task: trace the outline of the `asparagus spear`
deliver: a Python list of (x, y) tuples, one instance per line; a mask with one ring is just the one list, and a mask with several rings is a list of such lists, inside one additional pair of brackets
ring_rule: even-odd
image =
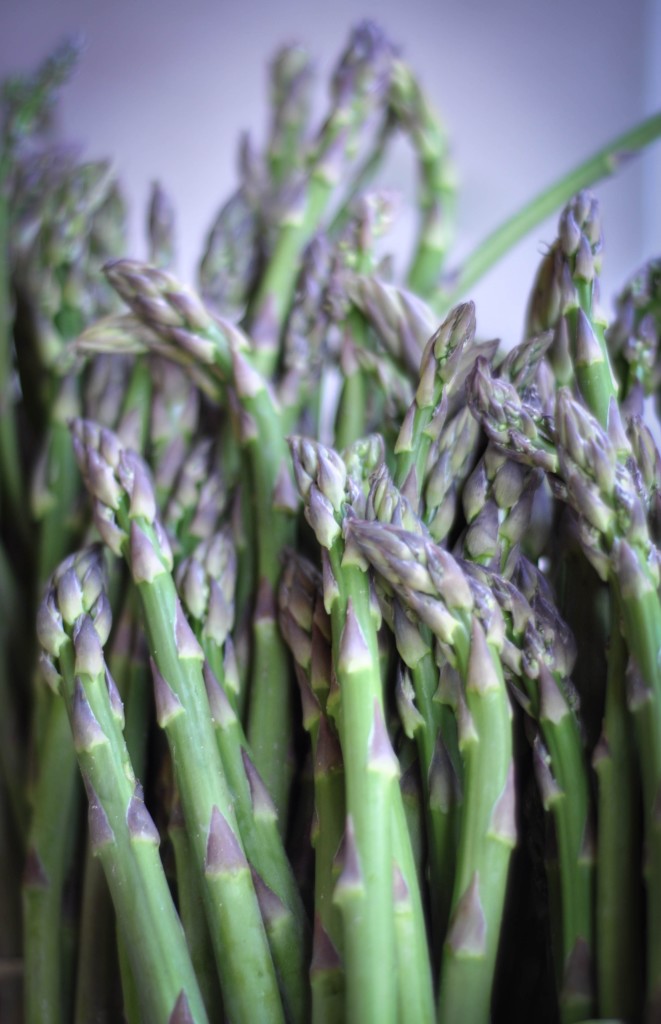
[(343, 940), (340, 912), (332, 897), (337, 878), (336, 858), (343, 836), (345, 816), (344, 767), (337, 734), (326, 712), (326, 703), (331, 683), (330, 621), (323, 605), (321, 576), (314, 566), (292, 552), (288, 556), (278, 594), (280, 627), (296, 662), (303, 714), (303, 726), (310, 735), (314, 762), (314, 822), (312, 840), (315, 852), (315, 875), (313, 956), (310, 971), (312, 990), (312, 1020), (317, 1021), (340, 1021), (345, 1019), (345, 984), (342, 964)]
[(183, 602), (206, 656), (205, 681), (222, 763), (233, 797), (239, 832), (252, 868), (271, 897), (268, 903), (272, 911), (277, 907), (278, 926), (269, 933), (271, 949), (285, 999), (288, 1019), (303, 1021), (307, 1016), (308, 991), (305, 975), (308, 927), (300, 894), (277, 827), (277, 812), (253, 762), (249, 744), (223, 684), (227, 682), (222, 650), (232, 624), (235, 563), (233, 548), (228, 534), (219, 532), (197, 546), (192, 556), (178, 565), (176, 579)]
[[(105, 667), (102, 648), (110, 629), (110, 608), (104, 593), (100, 552), (97, 547), (68, 558), (54, 574), (38, 614), (39, 639), (68, 713), (75, 748), (89, 800), (90, 835), (95, 853), (101, 859), (140, 989), (141, 1009), (145, 1020), (170, 1022), (180, 999), (186, 1000), (192, 1020), (207, 1021), (206, 1015), (158, 853), (159, 837), (135, 778), (122, 734), (123, 711), (114, 682)], [(136, 913), (135, 895), (140, 892), (140, 911)]]
[(295, 187), (285, 210), (281, 213), (278, 235), (257, 289), (250, 317), (251, 326), (262, 333), (266, 324), (273, 340), (268, 350), (262, 349), (258, 368), (269, 376), (277, 363), (278, 353), (277, 339), (291, 301), (300, 255), (316, 230), (341, 175), (347, 156), (373, 114), (385, 105), (392, 64), (392, 46), (375, 23), (365, 21), (356, 28), (340, 61), (333, 79), (333, 107), (313, 146), (306, 179)]
[[(356, 448), (351, 455), (355, 462), (354, 477), (348, 475), (347, 466), (335, 452), (307, 439), (290, 438), (296, 481), (305, 502), (305, 514), (324, 553), (324, 600), (331, 617), (333, 661), (338, 693), (326, 709), (337, 719), (346, 776), (347, 815), (343, 867), (334, 894), (343, 916), (348, 1015), (350, 1020), (392, 1019), (395, 1012), (395, 944), (391, 863), (393, 854), (403, 866), (406, 883), (415, 902), (416, 933), (421, 955), (416, 958), (419, 974), (414, 983), (426, 1009), (425, 1020), (431, 1017), (431, 984), (423, 953), (426, 943), (413, 858), (399, 788), (394, 786), (396, 763), (385, 725), (384, 702), (376, 632), (368, 579), (359, 564), (351, 560), (342, 539), (342, 526), (348, 494), (357, 502), (361, 498), (355, 476), (366, 456), (371, 461), (370, 444), (366, 445), (362, 461)], [(399, 985), (412, 983), (408, 976), (399, 978)], [(384, 975), (384, 964), (389, 965), (390, 976)]]
[(448, 276), (449, 286), (437, 298), (436, 306), (441, 315), (464, 297), (470, 288), (514, 245), (537, 225), (580, 191), (617, 172), (625, 161), (661, 135), (661, 114), (657, 113), (642, 121), (632, 129), (611, 140), (602, 148), (548, 188), (538, 194), (485, 238), (465, 260), (462, 266)]
[(451, 240), (455, 185), (455, 176), (449, 160), (447, 138), (439, 120), (407, 65), (400, 58), (394, 62), (390, 99), (398, 123), (410, 137), (418, 160), (420, 225), (412, 262), (407, 274), (407, 288), (426, 298), (432, 296), (440, 278), (443, 265)]
[(423, 538), (390, 525), (352, 519), (349, 534), (361, 552), (417, 615), (431, 628), (460, 673), (466, 690), (457, 693), (459, 747), (464, 764), (464, 797), (450, 927), (445, 942), (440, 981), (438, 1013), (445, 1020), (489, 1020), (491, 994), (510, 855), (516, 838), (510, 710), (498, 650), (503, 623), (492, 617), (483, 627), (474, 611), (473, 597), (465, 577), (450, 555)]
[[(248, 865), (240, 840), (231, 797), (218, 755), (202, 673), (203, 653), (184, 615), (171, 573), (172, 555), (163, 529), (155, 514), (155, 499), (146, 468), (136, 455), (123, 451), (117, 437), (88, 422), (74, 422), (74, 446), (84, 480), (93, 497), (95, 523), (108, 547), (126, 558), (140, 597), (152, 655), (157, 717), (167, 735), (202, 888), (225, 1005), (237, 1020), (280, 1020), (284, 1014), (263, 922)], [(242, 934), (235, 933), (235, 921), (243, 921)]]

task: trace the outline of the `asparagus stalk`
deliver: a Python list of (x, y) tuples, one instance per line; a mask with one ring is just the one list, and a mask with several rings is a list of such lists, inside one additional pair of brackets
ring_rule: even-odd
[(445, 943), (441, 971), (438, 1012), (445, 1020), (489, 1020), (491, 994), (510, 855), (516, 836), (510, 711), (498, 650), (499, 625), (494, 619), (489, 626), (489, 639), (477, 616), (470, 619), (474, 607), (472, 594), (463, 573), (450, 556), (425, 539), (390, 525), (351, 520), (350, 535), (362, 554), (433, 631), (457, 665), (466, 693), (457, 692), (459, 746), (464, 764), (464, 798), (450, 924)]
[(395, 482), (413, 500), (419, 499), (424, 483), (429, 451), (432, 441), (442, 428), (446, 418), (449, 396), (461, 382), (461, 365), (475, 335), (475, 310), (472, 302), (455, 308), (427, 343), (421, 359), (419, 381), (414, 400), (405, 416), (394, 450), (397, 461)]
[[(395, 760), (385, 725), (383, 690), (369, 581), (361, 566), (350, 561), (341, 536), (341, 523), (348, 492), (358, 498), (357, 486), (347, 474), (347, 467), (337, 454), (316, 443), (299, 438), (290, 439), (297, 485), (305, 501), (306, 516), (324, 552), (324, 599), (331, 618), (333, 661), (337, 684), (337, 699), (326, 708), (337, 718), (346, 776), (347, 815), (343, 868), (334, 893), (343, 917), (348, 1016), (350, 1020), (393, 1019), (395, 1008), (395, 945), (391, 864), (393, 854), (403, 866), (407, 885), (416, 903), (416, 933), (421, 950), (425, 949), (424, 924), (400, 791), (395, 785)], [(418, 957), (419, 974), (414, 983), (425, 999), (428, 1020), (431, 1015), (431, 987), (427, 964)], [(399, 985), (412, 983), (409, 977), (399, 977)], [(390, 965), (390, 977), (383, 976), (384, 964)], [(352, 455), (360, 463), (357, 450)]]
[(390, 99), (398, 123), (410, 137), (418, 160), (420, 224), (413, 257), (407, 275), (407, 287), (413, 292), (426, 298), (432, 296), (437, 286), (452, 237), (452, 220), (454, 209), (455, 176), (449, 160), (447, 138), (439, 120), (407, 65), (400, 59), (394, 62)]
[[(140, 989), (141, 1010), (146, 1020), (170, 1022), (178, 1001), (185, 998), (192, 1019), (206, 1022), (207, 1018), (158, 853), (159, 837), (134, 776), (122, 734), (123, 712), (114, 682), (106, 670), (102, 648), (110, 628), (110, 609), (104, 593), (98, 548), (68, 558), (55, 572), (39, 611), (39, 639), (69, 714), (74, 746), (88, 795), (91, 839), (96, 855), (101, 859)], [(140, 912), (136, 914), (135, 893), (140, 892)]]
[(313, 147), (307, 177), (304, 182), (296, 187), (287, 207), (281, 216), (278, 235), (257, 289), (250, 317), (251, 324), (261, 334), (267, 325), (268, 333), (274, 340), (267, 349), (263, 349), (258, 366), (266, 375), (271, 375), (278, 358), (277, 340), (291, 302), (300, 256), (310, 240), (326, 210), (333, 191), (341, 176), (347, 155), (372, 115), (385, 105), (392, 64), (392, 47), (379, 28), (370, 22), (363, 22), (357, 27), (339, 64), (333, 80), (333, 107)]
[(331, 681), (330, 623), (323, 605), (321, 576), (313, 566), (291, 553), (286, 563), (278, 594), (280, 627), (296, 662), (303, 714), (303, 726), (310, 735), (314, 765), (314, 820), (312, 838), (315, 854), (314, 929), (312, 962), (310, 972), (312, 991), (312, 1020), (317, 1021), (339, 1021), (345, 1018), (345, 994), (344, 973), (341, 961), (343, 950), (342, 923), (338, 907), (333, 901), (333, 893), (337, 879), (337, 855), (341, 844), (346, 816), (343, 760), (338, 738), (325, 709)]
[(301, 898), (277, 826), (277, 811), (253, 763), (248, 742), (223, 685), (226, 680), (222, 650), (231, 626), (234, 581), (232, 571), (233, 551), (228, 534), (219, 533), (199, 545), (193, 555), (178, 566), (177, 581), (182, 598), (207, 658), (204, 677), (223, 768), (233, 795), (240, 836), (252, 867), (269, 893), (271, 907), (278, 903), (278, 926), (269, 936), (274, 962), (286, 1000), (288, 1019), (303, 1021), (307, 1014), (308, 990), (305, 977), (308, 926)]
[[(451, 712), (434, 700), (438, 684), (438, 670), (433, 654), (431, 632), (423, 624), (413, 621), (399, 598), (393, 595), (390, 612), (386, 617), (394, 636), (399, 656), (411, 675), (401, 675), (396, 692), (400, 713), (406, 734), (415, 738), (418, 748), (426, 821), (427, 854), (431, 902), (432, 953), (435, 966), (439, 963), (440, 952), (447, 928), (455, 867), (458, 820), (457, 794), (459, 761), (456, 728)], [(405, 497), (398, 492), (386, 468), (382, 466), (372, 474), (367, 503), (367, 517), (380, 522), (390, 522), (426, 537), (426, 530), (411, 508)]]
[[(75, 450), (86, 485), (93, 496), (95, 523), (109, 547), (126, 558), (140, 597), (152, 656), (157, 717), (168, 738), (178, 786), (204, 894), (205, 905), (225, 1006), (237, 1020), (280, 1020), (283, 1014), (274, 968), (248, 864), (239, 837), (232, 800), (218, 755), (202, 673), (203, 653), (186, 620), (171, 573), (172, 557), (163, 528), (155, 514), (155, 500), (146, 468), (136, 455), (124, 451), (115, 435), (78, 420), (73, 425)], [(235, 921), (243, 921), (242, 934), (236, 935)]]
[(455, 303), (463, 298), (473, 285), (507, 252), (531, 230), (580, 191), (617, 172), (627, 159), (661, 135), (661, 114), (657, 113), (639, 123), (632, 129), (613, 139), (602, 148), (548, 188), (541, 192), (487, 236), (466, 259), (463, 264), (451, 277), (451, 285), (437, 298), (436, 305), (441, 316)]

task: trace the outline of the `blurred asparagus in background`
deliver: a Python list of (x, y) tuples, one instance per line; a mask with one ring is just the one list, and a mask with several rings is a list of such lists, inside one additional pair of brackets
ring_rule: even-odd
[[(240, 144), (238, 188), (213, 217), (198, 264), (198, 294), (175, 277), (177, 218), (164, 185), (154, 182), (146, 216), (147, 262), (125, 254), (125, 203), (109, 164), (84, 162), (44, 132), (56, 93), (75, 66), (77, 46), (67, 43), (33, 75), (10, 80), (2, 92), (0, 224), (0, 1016), (3, 1022), (298, 1022), (622, 1022), (651, 1024), (661, 1013), (661, 721), (659, 555), (659, 261), (654, 259), (624, 283), (610, 323), (598, 285), (603, 247), (598, 199), (587, 188), (661, 133), (661, 114), (632, 128), (533, 200), (453, 269), (455, 179), (447, 133), (413, 71), (378, 25), (363, 21), (352, 33), (331, 77), (328, 110), (317, 127), (312, 119), (313, 62), (299, 44), (282, 48), (270, 68), (270, 117), (265, 145)], [(559, 232), (532, 278), (522, 343), (484, 339), (467, 289), (515, 241), (555, 210)], [(396, 280), (387, 243), (397, 204), (372, 182), (396, 133), (408, 139), (417, 161), (419, 229), (404, 281)]]

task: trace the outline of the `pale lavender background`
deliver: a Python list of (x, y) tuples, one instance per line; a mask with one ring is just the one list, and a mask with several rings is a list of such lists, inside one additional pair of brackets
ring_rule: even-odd
[[(354, 22), (374, 16), (400, 46), (448, 124), (461, 183), (458, 234), (454, 255), (457, 260), (519, 204), (600, 145), (661, 104), (661, 77), (657, 55), (661, 52), (661, 4), (656, 0), (466, 0), (351, 3), (345, 0), (328, 3), (190, 0), (186, 3), (141, 0), (0, 0), (0, 73), (29, 68), (68, 32), (83, 31), (87, 50), (76, 79), (62, 94), (60, 125), (66, 137), (83, 142), (89, 158), (112, 155), (131, 204), (131, 255), (144, 255), (142, 224), (150, 180), (158, 175), (173, 197), (180, 215), (180, 275), (191, 282), (206, 229), (219, 204), (234, 187), (237, 136), (246, 127), (259, 143), (266, 127), (266, 63), (281, 42), (297, 39), (316, 57), (321, 75), (328, 73)], [(604, 265), (605, 299), (646, 257), (661, 252), (660, 149), (658, 143), (647, 157), (626, 168), (616, 180), (599, 186), (608, 245)], [(554, 217), (514, 251), (474, 292), (481, 333), (518, 341), (526, 296), (541, 249), (554, 238)], [(405, 146), (397, 147), (380, 180), (385, 185), (412, 190), (413, 166)], [(404, 217), (399, 248), (405, 249), (411, 228)]]

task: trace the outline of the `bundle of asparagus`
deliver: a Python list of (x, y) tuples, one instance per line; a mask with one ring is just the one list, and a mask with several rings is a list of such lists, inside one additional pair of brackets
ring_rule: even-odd
[[(354, 30), (332, 78), (328, 115), (315, 133), (310, 123), (311, 61), (300, 47), (286, 47), (272, 64), (272, 119), (264, 151), (242, 147), (240, 184), (209, 230), (195, 293), (173, 276), (176, 220), (167, 194), (155, 185), (148, 213), (149, 262), (124, 258), (124, 201), (108, 165), (83, 163), (46, 145), (42, 130), (54, 96), (76, 60), (68, 43), (31, 76), (5, 83), (0, 166), (0, 677), (3, 713), (0, 719), (0, 1016), (5, 1022), (320, 1022), (656, 1021), (661, 1013), (661, 608), (659, 563), (661, 459), (644, 413), (658, 393), (661, 274), (653, 262), (624, 285), (611, 323), (598, 300), (602, 242), (598, 200), (585, 189), (661, 133), (661, 114), (622, 136), (522, 209), (455, 271), (445, 268), (452, 237), (454, 181), (445, 131), (408, 66), (376, 25), (363, 23)], [(523, 343), (509, 349), (481, 337), (467, 289), (506, 249), (551, 211), (562, 209), (557, 234), (534, 278)], [(368, 186), (395, 132), (404, 132), (418, 158), (420, 228), (404, 285), (396, 280), (384, 249), (393, 212), (388, 196)]]

